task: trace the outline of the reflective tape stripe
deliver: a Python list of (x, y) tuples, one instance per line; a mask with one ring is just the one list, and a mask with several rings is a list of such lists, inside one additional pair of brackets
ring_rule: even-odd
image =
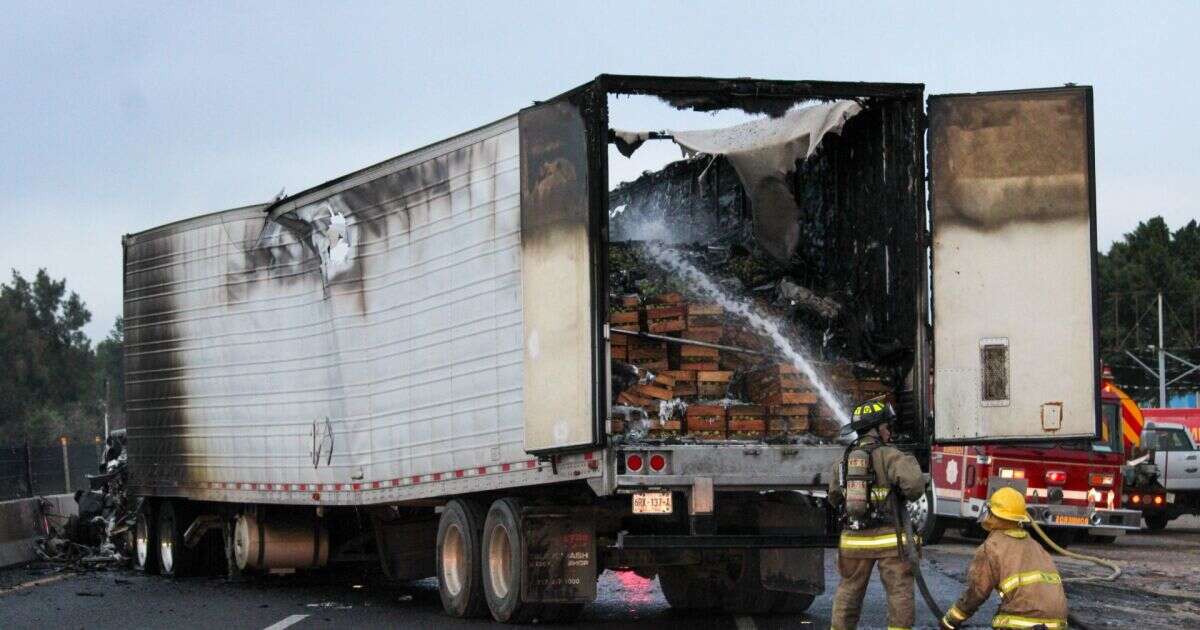
[(908, 627), (892, 626), (887, 626), (887, 630), (910, 630), (912, 629)]
[(1062, 582), (1060, 575), (1054, 572), (1036, 571), (1030, 571), (1012, 575), (1002, 580), (996, 588), (1002, 595), (1007, 596), (1014, 590), (1023, 586), (1040, 583), (1055, 584), (1061, 584)]
[(846, 549), (878, 549), (893, 548), (898, 546), (897, 534), (888, 534), (872, 536), (857, 535), (843, 532), (840, 539), (839, 548)]
[(870, 491), (872, 500), (881, 501), (886, 499), (890, 491), (890, 488), (879, 486), (873, 486)]
[(1067, 621), (1063, 619), (1050, 619), (1026, 617), (1014, 615), (998, 615), (993, 618), (993, 628), (1007, 628), (1016, 629), (1033, 628), (1040, 625), (1044, 626), (1049, 630), (1067, 630)]
[(947, 611), (946, 615), (952, 619), (957, 622), (965, 621), (968, 617), (964, 612), (958, 609), (956, 605), (952, 605), (952, 607)]
[(1004, 534), (1015, 539), (1023, 539), (1028, 537), (1028, 533), (1024, 530), (1020, 529), (1008, 529), (1000, 531)]

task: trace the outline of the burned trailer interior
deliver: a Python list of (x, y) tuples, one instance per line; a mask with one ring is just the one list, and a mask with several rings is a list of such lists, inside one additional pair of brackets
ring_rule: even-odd
[[(609, 436), (619, 441), (710, 441), (825, 442), (838, 437), (838, 408), (887, 394), (909, 421), (914, 442), (923, 442), (921, 368), (926, 340), (926, 234), (921, 85), (600, 77), (605, 92), (609, 150), (604, 256), (611, 377)], [(615, 182), (647, 146), (675, 143), (676, 155), (628, 178)], [(625, 99), (656, 100), (652, 115), (640, 116), (635, 129), (617, 116)], [(783, 343), (808, 359), (832, 396), (818, 396), (818, 384), (781, 350)], [(681, 274), (681, 266), (703, 273), (720, 291), (718, 296)], [(785, 339), (777, 341), (736, 306), (777, 325)], [(703, 130), (667, 127), (680, 120), (710, 127)], [(742, 121), (714, 129), (711, 121)]]

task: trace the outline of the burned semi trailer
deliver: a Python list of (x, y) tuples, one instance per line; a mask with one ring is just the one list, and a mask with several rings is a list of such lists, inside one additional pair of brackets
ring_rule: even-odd
[[(1091, 92), (1085, 88), (932, 98), (926, 114), (922, 85), (606, 76), (490, 124), (267, 204), (213, 213), (124, 237), (129, 487), (140, 507), (135, 539), (139, 567), (174, 575), (199, 570), (222, 549), (228, 571), (303, 571), (369, 554), (397, 581), (437, 576), (447, 613), (512, 621), (569, 618), (594, 597), (599, 571), (624, 568), (659, 577), (671, 606), (759, 613), (803, 610), (823, 588), (822, 548), (836, 543), (837, 526), (822, 498), (831, 468), (845, 450), (837, 435), (847, 407), (861, 398), (889, 395), (905, 417), (907, 443), (924, 458), (932, 441), (1091, 439), (1097, 432), (1093, 311), (1094, 196), (1091, 162)], [(737, 122), (711, 129), (630, 126), (615, 117), (625, 98), (646, 98), (674, 112), (736, 113)], [(678, 143), (685, 155), (618, 181), (609, 174), (656, 143)], [(1028, 299), (1054, 306), (1068, 292), (1078, 308), (1030, 325)], [(927, 128), (933, 191), (925, 200)]]

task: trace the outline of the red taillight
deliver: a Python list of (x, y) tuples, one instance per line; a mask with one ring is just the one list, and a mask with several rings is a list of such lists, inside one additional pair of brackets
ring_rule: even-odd
[(1163, 496), (1159, 495), (1156, 495), (1153, 501), (1155, 505), (1160, 505), (1162, 504), (1164, 500)]
[(1045, 473), (1045, 480), (1048, 484), (1059, 485), (1065, 484), (1067, 478), (1067, 474), (1065, 471), (1057, 470), (1047, 470)]
[(666, 458), (660, 454), (652, 454), (649, 459), (649, 466), (652, 471), (656, 472), (660, 472), (664, 470), (666, 466)]
[(976, 481), (976, 470), (974, 465), (968, 465), (965, 476), (965, 485), (969, 487), (974, 486)]
[(641, 455), (637, 454), (631, 454), (626, 456), (626, 469), (631, 472), (636, 472), (641, 470), (643, 466), (643, 459)]
[(1092, 486), (1108, 487), (1113, 485), (1116, 477), (1112, 474), (1093, 473), (1089, 475), (1089, 484)]

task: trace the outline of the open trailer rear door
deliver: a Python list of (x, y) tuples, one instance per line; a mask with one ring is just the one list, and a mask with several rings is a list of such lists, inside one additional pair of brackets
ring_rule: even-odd
[(596, 444), (597, 415), (605, 390), (600, 371), (603, 358), (599, 341), (601, 317), (597, 316), (597, 268), (594, 249), (595, 213), (591, 207), (589, 139), (582, 106), (592, 94), (578, 89), (570, 95), (524, 109), (519, 114), (521, 188), (522, 308), (524, 335), (524, 447), (527, 452), (541, 454), (576, 450)]
[(1092, 88), (1071, 86), (1063, 88), (929, 97), (934, 342), (935, 442), (1088, 439), (1099, 434), (1099, 383), (1096, 326), (1095, 201)]

